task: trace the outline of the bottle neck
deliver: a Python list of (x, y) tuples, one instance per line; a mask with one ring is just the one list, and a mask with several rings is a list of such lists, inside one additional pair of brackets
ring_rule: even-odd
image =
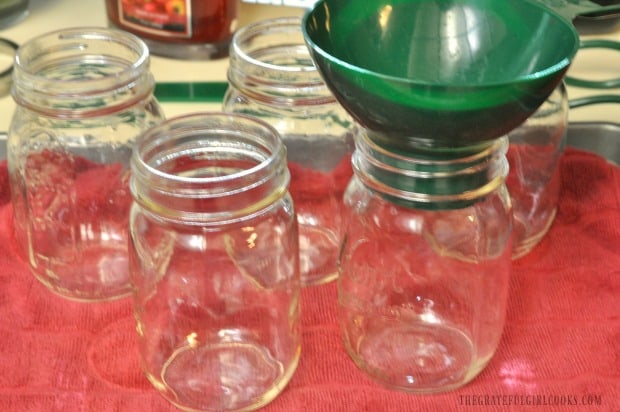
[(457, 209), (470, 206), (498, 189), (504, 182), (508, 172), (508, 163), (506, 157), (508, 142), (507, 138), (503, 137), (487, 143), (457, 149), (427, 150), (401, 152), (378, 145), (369, 131), (361, 129), (356, 136), (356, 148), (352, 161), (355, 174), (362, 184), (393, 203), (409, 207), (432, 210), (449, 209)]
[(150, 97), (154, 88), (154, 80), (149, 70), (149, 50), (142, 40), (133, 35), (115, 30), (100, 28), (58, 30), (35, 38), (20, 47), (15, 58), (13, 96), (17, 104), (45, 116), (67, 119), (79, 119), (116, 113), (132, 106)]
[(136, 145), (131, 162), (132, 175), (130, 185), (133, 196), (137, 203), (161, 217), (175, 221), (206, 223), (229, 223), (260, 211), (276, 201), (287, 193), (290, 176), (286, 164), (286, 151), (275, 129), (263, 122), (244, 116), (212, 113), (188, 115), (169, 120), (149, 129)]
[(228, 80), (231, 85), (245, 96), (264, 103), (281, 106), (301, 106), (336, 103), (335, 99), (323, 81), (310, 56), (301, 31), (301, 20), (297, 18), (281, 18), (256, 23), (240, 29), (235, 35), (231, 44)]

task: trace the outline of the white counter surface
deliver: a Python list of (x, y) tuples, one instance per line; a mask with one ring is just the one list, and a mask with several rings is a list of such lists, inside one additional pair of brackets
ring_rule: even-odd
[[(66, 27), (87, 26), (106, 26), (107, 22), (104, 0), (30, 0), (30, 15), (20, 23), (0, 31), (0, 36), (14, 41), (20, 44), (37, 35), (50, 31)], [(151, 70), (158, 82), (177, 81), (222, 81), (226, 80), (227, 59), (208, 61), (194, 61), (176, 60), (152, 56)], [(589, 49), (579, 52), (570, 69), (568, 74), (589, 79), (606, 79), (620, 77), (620, 51)], [(304, 10), (300, 8), (240, 3), (240, 25), (268, 18), (284, 16), (301, 16)], [(620, 122), (620, 104), (599, 104), (571, 110), (570, 121), (595, 121)], [(218, 104), (191, 103), (185, 104), (165, 103), (163, 107), (168, 118), (183, 113), (204, 110), (218, 110)], [(15, 106), (10, 96), (0, 97), (0, 132), (7, 130)], [(599, 94), (620, 94), (620, 88), (609, 90), (591, 90), (569, 87), (569, 98), (575, 98)], [(620, 24), (616, 24), (612, 32), (583, 35), (583, 39), (598, 38), (620, 41)]]

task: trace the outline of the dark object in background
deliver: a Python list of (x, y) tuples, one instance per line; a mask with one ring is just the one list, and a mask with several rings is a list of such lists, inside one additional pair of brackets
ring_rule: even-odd
[(592, 0), (593, 2), (598, 4), (602, 6), (606, 6), (611, 5), (620, 4), (620, 2), (619, 2), (615, 0)]
[(0, 58), (0, 97), (9, 95), (12, 84), (13, 62), (15, 52), (19, 46), (11, 40), (0, 37)]
[[(620, 12), (616, 15), (590, 16), (579, 16), (574, 20), (574, 24), (579, 34), (584, 35), (609, 33), (615, 31), (620, 25)], [(616, 0), (591, 0), (592, 2), (602, 6), (620, 5), (620, 1)]]
[(18, 23), (26, 17), (29, 13), (29, 0), (2, 0), (0, 3), (0, 29), (3, 29)]

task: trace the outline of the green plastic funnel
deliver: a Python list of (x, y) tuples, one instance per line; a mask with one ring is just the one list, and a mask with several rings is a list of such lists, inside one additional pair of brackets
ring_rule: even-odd
[[(585, 7), (573, 7), (585, 1), (547, 0), (540, 2), (531, 0), (320, 0), (303, 16), (302, 29), (313, 60), (334, 95), (356, 120), (372, 133), (376, 142), (396, 149), (409, 150), (413, 148), (449, 149), (474, 145), (500, 137), (519, 125), (541, 105), (562, 79), (579, 47), (579, 37), (569, 18), (581, 12), (590, 12), (596, 8), (588, 1)], [(553, 11), (547, 3), (561, 4)]]

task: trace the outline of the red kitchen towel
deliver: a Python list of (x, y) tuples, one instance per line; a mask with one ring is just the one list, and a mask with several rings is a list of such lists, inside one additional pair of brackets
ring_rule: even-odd
[[(557, 217), (547, 236), (530, 254), (514, 263), (506, 328), (497, 353), (483, 372), (467, 386), (449, 393), (419, 396), (388, 390), (374, 383), (355, 367), (341, 345), (335, 310), (336, 284), (307, 288), (302, 293), (303, 325), (303, 348), (300, 364), (292, 380), (282, 393), (263, 410), (273, 412), (288, 411), (511, 411), (620, 411), (620, 179), (620, 169), (595, 155), (569, 148), (562, 158), (561, 166), (563, 187)], [(52, 294), (34, 279), (23, 262), (17, 260), (11, 236), (12, 212), (10, 205), (0, 205), (0, 355), (0, 411), (176, 411), (147, 383), (139, 367), (130, 299), (102, 304), (84, 304), (67, 301)], [(7, 202), (6, 165), (0, 165), (0, 202)]]

